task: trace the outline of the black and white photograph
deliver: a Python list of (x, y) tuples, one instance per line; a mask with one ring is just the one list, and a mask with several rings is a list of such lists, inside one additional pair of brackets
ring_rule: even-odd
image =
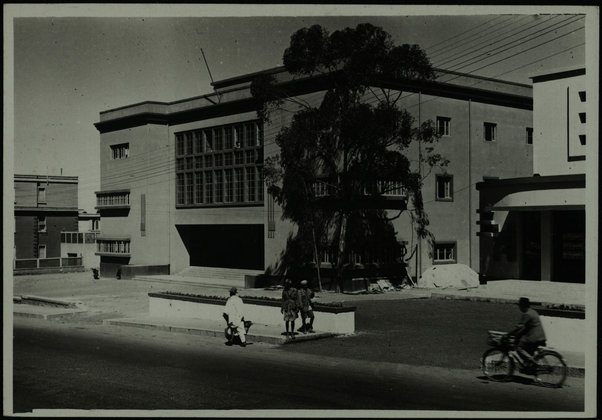
[(13, 4), (4, 4), (3, 281), (3, 415), (33, 417), (407, 417), (591, 418), (597, 415), (599, 7), (586, 5), (453, 5), (270, 4)]

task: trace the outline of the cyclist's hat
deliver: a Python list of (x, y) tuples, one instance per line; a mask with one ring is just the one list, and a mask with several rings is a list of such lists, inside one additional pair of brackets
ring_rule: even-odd
[(237, 293), (237, 289), (236, 287), (232, 287), (230, 290), (230, 295), (232, 296), (236, 294)]
[(520, 297), (522, 298), (519, 298), (518, 305), (521, 306), (529, 307), (530, 306), (530, 302), (528, 298), (524, 297)]

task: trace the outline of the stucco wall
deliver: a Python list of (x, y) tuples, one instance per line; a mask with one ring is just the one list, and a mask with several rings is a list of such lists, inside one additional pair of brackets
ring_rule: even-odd
[[(101, 191), (123, 189), (130, 189), (130, 211), (113, 211), (99, 210), (102, 218), (102, 236), (130, 235), (131, 264), (169, 264), (169, 241), (164, 239), (169, 239), (169, 195), (173, 188), (169, 182), (169, 174), (172, 164), (166, 126), (149, 124), (143, 126), (101, 134)], [(111, 145), (129, 142), (129, 158), (112, 160)], [(144, 235), (141, 229), (141, 194), (145, 194), (146, 206)]]
[(585, 173), (585, 160), (570, 161), (568, 155), (574, 156), (585, 155), (585, 146), (580, 144), (579, 134), (585, 134), (585, 125), (579, 121), (579, 112), (585, 112), (585, 103), (581, 102), (579, 95), (579, 91), (585, 91), (585, 75), (575, 77), (558, 79), (534, 83), (533, 87), (534, 109), (534, 171), (542, 176)]

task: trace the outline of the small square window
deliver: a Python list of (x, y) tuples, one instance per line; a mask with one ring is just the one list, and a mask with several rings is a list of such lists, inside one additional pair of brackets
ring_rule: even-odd
[(527, 144), (533, 144), (533, 128), (527, 127), (526, 130), (526, 140)]
[(433, 263), (457, 263), (456, 246), (456, 242), (441, 242), (434, 244), (433, 255)]
[(125, 159), (129, 157), (129, 143), (122, 143), (124, 144), (111, 145), (112, 157), (113, 160), (121, 159)]
[(586, 102), (586, 91), (581, 91), (577, 94), (579, 94), (580, 100), (582, 102)]
[(39, 186), (38, 184), (38, 196), (37, 194), (38, 203), (46, 203), (46, 187), (44, 186)]
[(437, 116), (437, 131), (439, 135), (444, 136), (450, 136), (450, 132), (451, 118), (445, 117)]
[(581, 123), (586, 123), (586, 114), (585, 112), (581, 112), (580, 114), (579, 112), (579, 118)]
[(586, 143), (586, 135), (582, 134), (578, 136), (580, 137), (579, 138), (581, 145), (585, 145)]
[(453, 177), (450, 175), (436, 175), (436, 201), (453, 201)]
[(497, 124), (493, 123), (485, 122), (484, 125), (484, 137), (485, 141), (495, 141), (497, 136)]

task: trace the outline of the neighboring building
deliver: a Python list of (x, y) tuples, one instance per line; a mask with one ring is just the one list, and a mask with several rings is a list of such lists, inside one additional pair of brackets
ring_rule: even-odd
[[(102, 112), (96, 126), (100, 133), (101, 189), (97, 193), (97, 209), (103, 220), (103, 231), (98, 240), (101, 275), (114, 275), (120, 266), (157, 266), (176, 274), (191, 266), (218, 267), (259, 272), (275, 267), (294, 226), (280, 218), (281, 210), (267, 194), (262, 179), (263, 158), (278, 154), (274, 136), (290, 121), (291, 112), (277, 112), (266, 127), (258, 120), (249, 88), (255, 73), (213, 83), (216, 93), (168, 103), (145, 102)], [(435, 149), (451, 161), (445, 171), (434, 171), (425, 180), (423, 195), (436, 243), (433, 253), (424, 242), (420, 250), (418, 264), (411, 263), (411, 273), (422, 272), (433, 264), (456, 262), (478, 268), (479, 250), (476, 234), (477, 199), (475, 183), (484, 177), (506, 177), (527, 176), (532, 173), (532, 90), (530, 86), (450, 72), (438, 71), (439, 79), (433, 82), (404, 81), (388, 82), (386, 87), (404, 91), (400, 105), (407, 108), (420, 122), (429, 119), (437, 122), (442, 137)], [(281, 68), (260, 72), (272, 74), (292, 94), (314, 103), (322, 99), (327, 78), (307, 77), (294, 79)], [(398, 218), (394, 223), (399, 240), (408, 242), (410, 247), (417, 243), (408, 218)], [(400, 197), (389, 197), (384, 207), (394, 210)], [(408, 152), (418, 157), (418, 148), (415, 144)]]
[(476, 185), (480, 193), (480, 271), (482, 282), (503, 278), (585, 283), (585, 180), (586, 142), (598, 139), (586, 139), (586, 77), (584, 68), (579, 68), (533, 76), (534, 102), (533, 146), (534, 150), (534, 177), (528, 177), (493, 180), (489, 179)]
[(14, 175), (15, 196), (14, 213), (15, 217), (14, 248), (14, 268), (16, 273), (34, 269), (53, 270), (81, 265), (81, 259), (61, 258), (61, 231), (77, 231), (78, 223), (78, 178), (74, 176), (34, 175)]
[(78, 231), (65, 231), (61, 233), (61, 257), (66, 258), (73, 258), (78, 257), (82, 258), (83, 265), (87, 268), (98, 268), (100, 263), (100, 259), (96, 252), (97, 251), (96, 240), (100, 232), (100, 215), (96, 213), (89, 213), (80, 209), (78, 215)]

